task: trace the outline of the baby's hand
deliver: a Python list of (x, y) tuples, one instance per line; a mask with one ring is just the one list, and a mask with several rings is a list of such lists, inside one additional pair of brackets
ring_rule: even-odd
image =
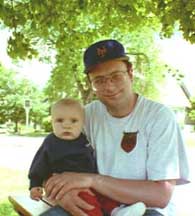
[(37, 200), (38, 201), (42, 198), (43, 192), (43, 188), (41, 187), (33, 187), (30, 191), (30, 196), (33, 200)]

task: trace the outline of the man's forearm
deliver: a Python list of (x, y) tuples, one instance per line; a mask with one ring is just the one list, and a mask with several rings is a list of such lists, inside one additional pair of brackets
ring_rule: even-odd
[(140, 201), (144, 202), (147, 206), (152, 207), (157, 207), (164, 208), (170, 200), (175, 183), (175, 180), (158, 181), (140, 180), (134, 180), (120, 179), (102, 175), (86, 173), (78, 173), (66, 172), (66, 173), (55, 175), (49, 178), (46, 184), (45, 188), (48, 196), (53, 199), (60, 199), (69, 191), (76, 188), (92, 188), (98, 192), (102, 194), (118, 201), (122, 203), (131, 204)]
[(164, 208), (170, 200), (175, 183), (175, 180), (159, 181), (137, 180), (130, 180), (113, 178), (108, 176), (98, 175), (96, 175), (93, 181), (92, 188), (104, 195), (117, 200), (118, 201), (122, 203), (131, 204), (140, 201), (144, 202), (147, 206)]

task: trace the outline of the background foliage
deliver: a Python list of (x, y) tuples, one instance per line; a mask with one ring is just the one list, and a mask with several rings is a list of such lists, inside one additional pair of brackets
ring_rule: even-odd
[(43, 93), (33, 84), (28, 80), (17, 76), (17, 74), (13, 71), (6, 69), (0, 65), (0, 87), (1, 85), (0, 94), (0, 124), (4, 123), (9, 121), (14, 123), (14, 131), (17, 132), (19, 131), (19, 123), (25, 124), (25, 114), (24, 103), (26, 99), (30, 100), (32, 106), (30, 110), (31, 120), (34, 125), (34, 129), (36, 129), (37, 124), (40, 124), (43, 118), (48, 116), (48, 105), (45, 101), (45, 97)]
[(83, 52), (88, 45), (98, 40), (103, 39), (112, 38), (120, 40), (125, 46), (134, 64), (135, 76), (134, 87), (136, 91), (149, 97), (154, 98), (158, 96), (158, 92), (157, 85), (163, 81), (164, 65), (158, 59), (158, 49), (155, 45), (155, 39), (157, 35), (169, 37), (173, 34), (175, 29), (182, 31), (184, 38), (192, 43), (195, 43), (195, 0), (107, 0), (91, 1), (93, 0), (0, 0), (0, 21), (2, 28), (7, 27), (10, 32), (10, 36), (7, 49), (9, 56), (16, 60), (30, 58), (28, 59), (37, 58), (53, 65), (53, 68), (50, 79), (45, 90), (46, 96), (49, 102), (65, 96), (69, 96), (77, 98), (86, 103), (90, 101), (93, 97), (85, 76), (82, 72), (83, 70), (82, 58)]
[[(158, 82), (158, 77), (160, 67), (156, 67), (158, 63), (154, 61), (156, 58), (153, 54), (154, 48), (152, 38), (156, 30), (163, 36), (171, 36), (176, 26), (183, 31), (184, 38), (195, 43), (195, 2), (192, 0), (149, 0), (145, 1), (141, 0), (101, 0), (97, 1), (85, 0), (58, 0), (54, 1), (50, 0), (0, 0), (0, 19), (2, 24), (11, 30), (11, 35), (9, 39), (8, 52), (11, 57), (23, 59), (37, 57), (43, 60), (51, 62), (53, 57), (55, 58), (54, 65), (51, 78), (48, 85), (47, 92), (51, 99), (68, 95), (82, 99), (85, 103), (89, 101), (91, 97), (90, 91), (82, 72), (82, 54), (84, 49), (91, 43), (99, 39), (112, 38), (119, 39), (129, 46), (128, 52), (132, 53), (145, 53), (148, 57), (150, 63), (150, 67), (141, 65), (141, 73), (145, 72), (144, 76), (145, 80), (137, 83), (137, 87), (147, 95), (151, 89), (155, 89), (154, 82), (154, 78), (157, 78), (156, 82)], [(142, 55), (135, 59), (140, 63)], [(137, 65), (136, 71), (140, 72), (139, 64), (134, 64)], [(154, 73), (154, 67), (158, 69)], [(150, 79), (152, 83), (148, 83)]]

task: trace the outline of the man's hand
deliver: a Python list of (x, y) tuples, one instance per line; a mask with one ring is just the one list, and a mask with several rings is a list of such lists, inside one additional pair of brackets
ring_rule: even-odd
[(79, 198), (79, 193), (84, 191), (92, 195), (94, 195), (90, 190), (86, 189), (85, 190), (81, 189), (74, 189), (70, 191), (65, 194), (62, 199), (58, 201), (58, 204), (63, 208), (74, 216), (87, 216), (87, 214), (81, 209), (92, 210), (94, 208), (93, 206), (89, 204), (80, 197)]
[(73, 189), (80, 188), (84, 189), (89, 188), (91, 188), (92, 184), (93, 181), (96, 175), (97, 174), (82, 173), (64, 172), (66, 173), (59, 174), (55, 174), (46, 181), (45, 187), (46, 195), (51, 199), (61, 200), (67, 192)]

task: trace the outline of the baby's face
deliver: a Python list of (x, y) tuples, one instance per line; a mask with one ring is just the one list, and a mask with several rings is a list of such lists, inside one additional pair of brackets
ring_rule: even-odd
[(52, 117), (52, 121), (53, 131), (56, 136), (62, 139), (68, 140), (72, 140), (77, 138), (80, 134), (82, 130), (84, 118), (83, 114), (79, 108), (75, 106), (67, 106), (59, 105), (53, 110)]

